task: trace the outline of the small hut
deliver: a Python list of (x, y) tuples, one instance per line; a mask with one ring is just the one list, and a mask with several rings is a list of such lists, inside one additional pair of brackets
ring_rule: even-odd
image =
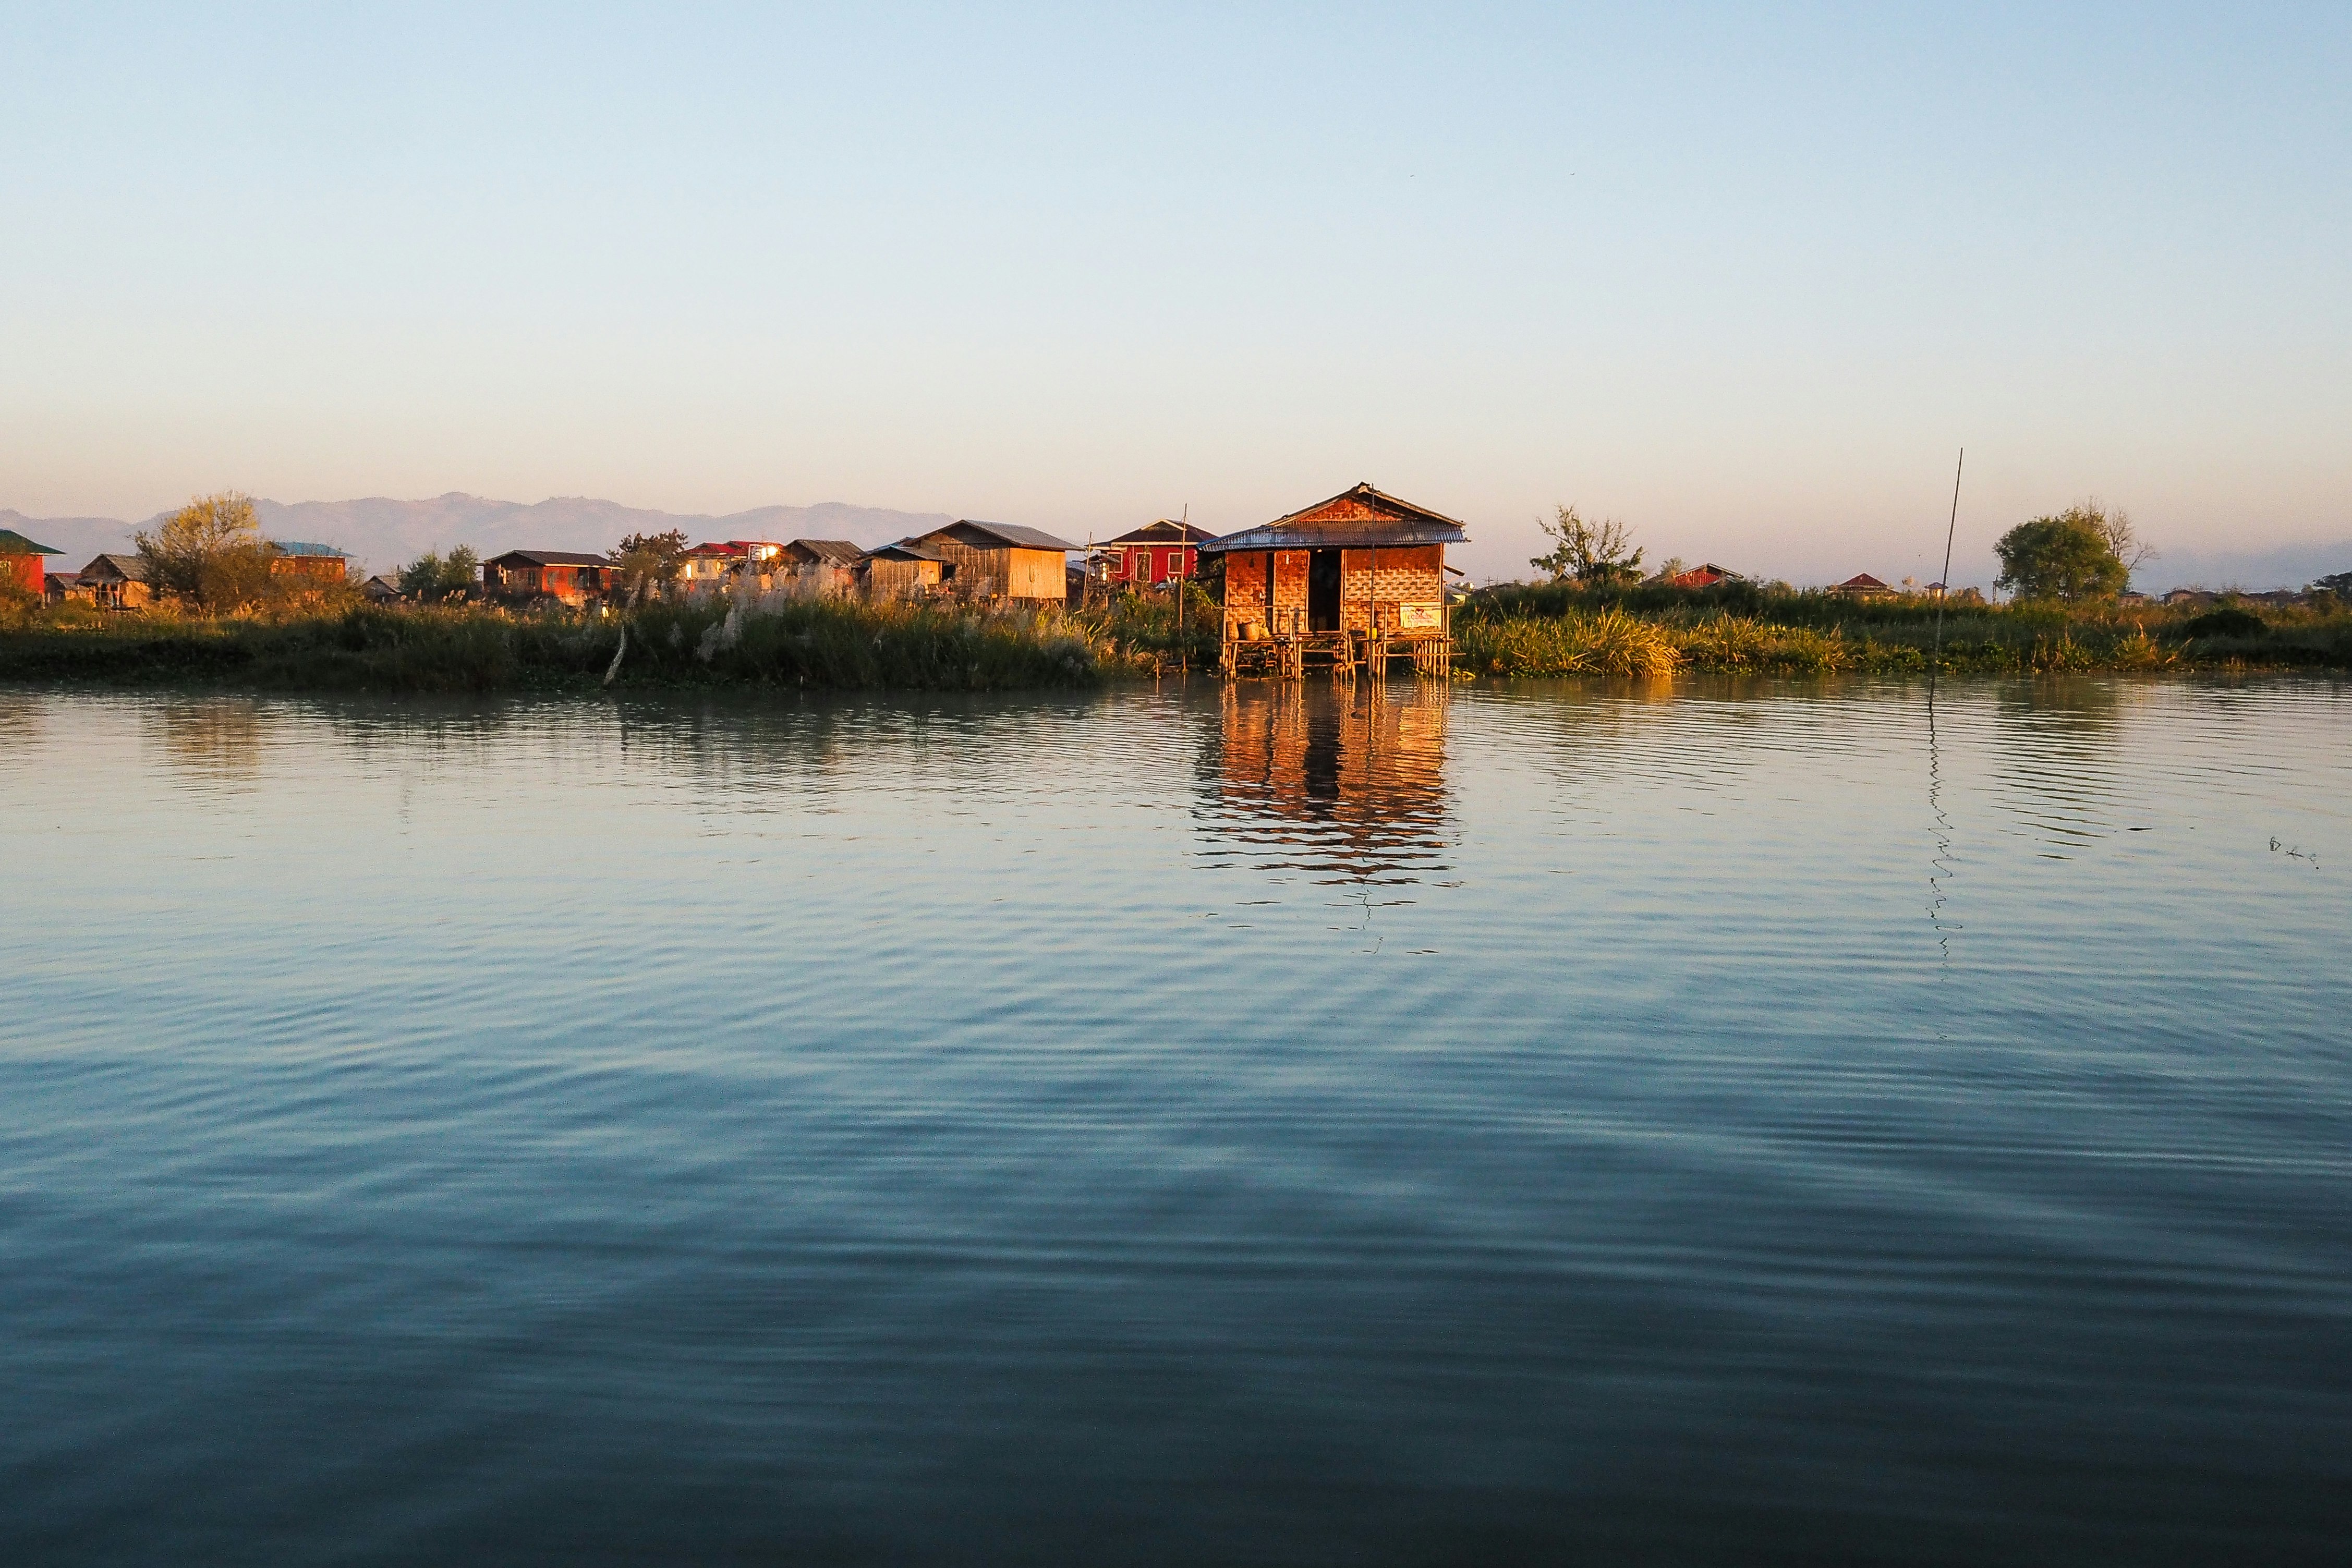
[(1223, 561), (1223, 665), (1229, 674), (1257, 673), (1297, 677), (1309, 663), (1384, 677), (1390, 658), (1410, 655), (1418, 668), (1433, 674), (1448, 669), (1452, 653), (1444, 584), (1444, 546), (1468, 540), (1461, 522), (1383, 493), (1367, 483), (1264, 526), (1201, 543), (1200, 556)]
[(1103, 581), (1110, 586), (1136, 588), (1157, 587), (1171, 581), (1193, 579), (1198, 577), (1198, 547), (1217, 538), (1215, 535), (1182, 521), (1161, 519), (1097, 546), (1095, 558)]
[(1647, 580), (1651, 584), (1685, 590), (1706, 589), (1727, 581), (1738, 582), (1745, 580), (1739, 574), (1711, 561), (1668, 575), (1663, 572)]
[(950, 569), (945, 575), (950, 591), (961, 597), (978, 600), (1007, 600), (1024, 603), (1067, 602), (1066, 556), (1078, 548), (1044, 532), (1024, 527), (965, 519), (907, 541), (935, 554)]
[(404, 596), (397, 581), (383, 574), (378, 574), (366, 579), (361, 586), (362, 592), (370, 602), (380, 605), (401, 601)]
[(90, 591), (92, 601), (100, 608), (122, 610), (142, 608), (152, 601), (153, 594), (145, 562), (139, 555), (100, 553), (80, 571), (78, 581)]
[(953, 569), (941, 554), (911, 540), (902, 540), (863, 552), (857, 569), (866, 598), (878, 601), (904, 600), (937, 591), (952, 576)]
[(1826, 591), (1833, 595), (1864, 601), (1897, 598), (1897, 591), (1890, 585), (1868, 573), (1862, 573), (1831, 587)]
[(53, 606), (74, 601), (94, 603), (94, 594), (77, 574), (49, 572), (45, 574), (43, 600), (46, 604)]
[(38, 544), (11, 529), (0, 528), (0, 584), (12, 585), (36, 599), (45, 596), (47, 575), (44, 558), (63, 553), (52, 548)]
[(349, 558), (345, 552), (331, 545), (301, 541), (272, 540), (267, 544), (271, 572), (280, 575), (298, 575), (323, 581), (341, 582), (347, 580)]
[(486, 597), (513, 602), (550, 599), (575, 607), (604, 595), (610, 590), (614, 568), (604, 556), (577, 552), (517, 549), (483, 562), (483, 587)]

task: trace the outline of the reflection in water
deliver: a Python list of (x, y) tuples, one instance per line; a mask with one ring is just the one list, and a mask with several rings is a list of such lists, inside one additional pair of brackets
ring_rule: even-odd
[(258, 777), (266, 732), (278, 720), (249, 698), (220, 697), (162, 702), (142, 712), (143, 728), (171, 767), (215, 781), (249, 784)]
[(18, 750), (29, 747), (39, 736), (45, 724), (49, 704), (45, 698), (26, 695), (0, 692), (0, 745)]
[(1226, 687), (1205, 823), (1211, 831), (1207, 856), (1240, 855), (1264, 869), (1304, 870), (1328, 882), (1403, 884), (1447, 869), (1443, 858), (1453, 843), (1444, 750), (1450, 689), (1432, 682), (1389, 685), (1267, 683)]
[(1947, 884), (1958, 868), (1953, 857), (1953, 825), (1942, 801), (1943, 784), (1935, 686), (1931, 683), (1927, 696), (1927, 801), (1936, 849), (1929, 861), (1927, 917), (1938, 938), (1939, 977), (1948, 971), (1951, 961), (1951, 934), (1961, 927), (1946, 917)]

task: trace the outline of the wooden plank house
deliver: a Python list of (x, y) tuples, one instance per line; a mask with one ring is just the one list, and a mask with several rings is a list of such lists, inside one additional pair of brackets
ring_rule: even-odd
[(1078, 548), (1040, 530), (1020, 526), (964, 519), (906, 541), (938, 556), (947, 568), (943, 575), (948, 591), (963, 599), (1008, 601), (1021, 604), (1067, 603), (1066, 556)]
[(347, 580), (349, 558), (345, 552), (330, 545), (302, 541), (271, 540), (266, 545), (273, 575), (299, 576), (321, 581), (341, 583)]
[(1258, 674), (1297, 678), (1309, 664), (1384, 678), (1391, 659), (1408, 656), (1423, 674), (1443, 674), (1450, 665), (1452, 651), (1444, 586), (1446, 545), (1468, 540), (1465, 527), (1456, 520), (1363, 485), (1272, 522), (1200, 545), (1202, 558), (1223, 561), (1223, 666), (1228, 675)]
[(153, 595), (145, 562), (136, 554), (102, 553), (94, 558), (79, 574), (78, 583), (89, 591), (92, 602), (99, 607), (117, 610), (142, 608), (152, 601)]
[(483, 588), (486, 598), (512, 603), (551, 600), (575, 607), (602, 597), (610, 591), (614, 569), (604, 556), (577, 552), (516, 549), (483, 562)]
[(856, 570), (865, 596), (871, 600), (888, 601), (916, 598), (938, 591), (952, 570), (940, 553), (912, 540), (901, 540), (863, 552)]

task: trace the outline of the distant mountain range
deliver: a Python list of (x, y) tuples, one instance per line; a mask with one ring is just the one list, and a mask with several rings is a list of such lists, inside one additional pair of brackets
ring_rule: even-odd
[[(940, 527), (956, 519), (940, 513), (911, 513), (831, 502), (807, 507), (770, 506), (723, 516), (666, 513), (589, 497), (556, 497), (528, 505), (454, 492), (422, 501), (372, 497), (342, 501), (284, 503), (257, 497), (256, 508), (265, 537), (333, 545), (352, 554), (370, 571), (388, 570), (425, 554), (466, 544), (486, 557), (519, 547), (603, 552), (631, 533), (682, 529), (693, 539), (831, 538), (869, 546)], [(98, 552), (130, 550), (132, 534), (158, 519), (133, 522), (104, 517), (31, 517), (0, 509), (0, 525), (62, 550), (67, 570), (77, 569)]]

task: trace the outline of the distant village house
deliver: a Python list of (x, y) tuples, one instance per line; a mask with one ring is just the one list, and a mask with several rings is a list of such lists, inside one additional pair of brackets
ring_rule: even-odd
[(940, 591), (954, 570), (940, 553), (910, 540), (900, 540), (862, 553), (856, 571), (866, 597), (877, 601), (895, 601), (921, 597)]
[(0, 583), (13, 586), (26, 594), (37, 599), (46, 596), (45, 558), (62, 553), (57, 549), (39, 544), (11, 529), (0, 528)]
[(1864, 601), (1888, 599), (1898, 597), (1898, 590), (1868, 573), (1862, 573), (1830, 587), (1826, 591), (1832, 595)]
[(964, 519), (903, 542), (935, 555), (942, 562), (947, 591), (961, 598), (1034, 604), (1067, 602), (1066, 557), (1076, 547), (1040, 530), (1020, 526)]
[(341, 582), (348, 579), (347, 553), (330, 545), (310, 542), (277, 540), (268, 542), (272, 573), (282, 575), (299, 575), (324, 581)]
[(604, 556), (577, 552), (516, 549), (483, 562), (483, 589), (487, 598), (515, 603), (549, 600), (575, 607), (602, 598), (610, 591), (614, 568)]
[(1175, 580), (1191, 580), (1198, 577), (1198, 547), (1218, 536), (1184, 522), (1161, 519), (1097, 546), (1094, 560), (1101, 580), (1112, 586), (1137, 588), (1156, 587)]
[(138, 555), (101, 553), (82, 569), (77, 581), (89, 592), (92, 602), (101, 608), (122, 610), (142, 608), (154, 600), (145, 563)]

